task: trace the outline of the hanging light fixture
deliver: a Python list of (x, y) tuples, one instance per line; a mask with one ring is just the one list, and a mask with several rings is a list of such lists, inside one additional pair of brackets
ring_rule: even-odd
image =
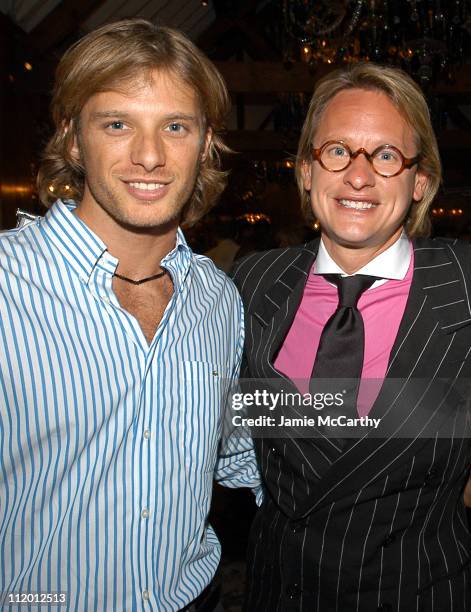
[(371, 60), (398, 66), (409, 72), (425, 87), (431, 82), (443, 77), (452, 82), (457, 68), (462, 64), (466, 51), (470, 49), (471, 15), (466, 0), (352, 0), (283, 0), (284, 38), (283, 43), (284, 61), (300, 60), (309, 62), (313, 67), (319, 64), (340, 64)]

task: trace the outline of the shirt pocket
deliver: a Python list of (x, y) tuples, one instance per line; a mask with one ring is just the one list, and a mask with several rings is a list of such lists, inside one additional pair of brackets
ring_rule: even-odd
[(214, 362), (193, 360), (182, 361), (181, 376), (182, 383), (180, 387), (182, 413), (180, 421), (182, 429), (186, 465), (191, 470), (213, 471), (217, 455), (218, 445), (221, 433), (221, 426), (227, 395), (228, 382), (226, 366)]

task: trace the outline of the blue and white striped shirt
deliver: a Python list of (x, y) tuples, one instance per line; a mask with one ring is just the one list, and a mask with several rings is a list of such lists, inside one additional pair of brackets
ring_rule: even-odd
[(211, 580), (220, 556), (219, 542), (207, 521), (214, 476), (228, 486), (255, 486), (259, 482), (253, 450), (247, 439), (219, 441), (223, 408), (229, 383), (238, 373), (243, 341), (242, 303), (231, 281), (206, 258), (193, 254), (179, 231), (176, 246), (161, 262), (173, 279), (174, 291), (150, 347), (136, 319), (121, 308), (112, 290), (112, 276), (117, 264), (100, 239), (72, 213), (73, 203), (58, 201), (45, 217), (0, 235), (0, 592), (66, 592), (68, 611), (177, 611), (195, 598)]

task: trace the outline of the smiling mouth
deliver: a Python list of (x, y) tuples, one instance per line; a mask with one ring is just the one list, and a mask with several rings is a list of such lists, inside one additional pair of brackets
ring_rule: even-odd
[(338, 202), (343, 207), (355, 210), (365, 210), (378, 207), (376, 203), (371, 201), (362, 201), (343, 199), (339, 199)]
[(141, 190), (146, 191), (155, 191), (163, 188), (165, 185), (164, 183), (160, 183), (154, 182), (150, 183), (138, 182), (128, 182), (127, 184), (132, 188)]

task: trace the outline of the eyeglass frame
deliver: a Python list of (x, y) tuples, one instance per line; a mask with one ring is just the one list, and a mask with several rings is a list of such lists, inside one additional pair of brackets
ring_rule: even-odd
[[(351, 165), (352, 161), (358, 157), (358, 155), (363, 154), (371, 166), (375, 173), (384, 178), (391, 178), (397, 176), (402, 173), (405, 168), (409, 169), (420, 161), (421, 157), (421, 153), (412, 158), (406, 158), (400, 150), (393, 145), (385, 144), (378, 147), (370, 154), (365, 148), (361, 147), (354, 153), (348, 145), (348, 144), (341, 140), (329, 140), (322, 144), (318, 149), (311, 145), (311, 154), (314, 161), (318, 161), (322, 168), (330, 172), (340, 172), (346, 169)], [(390, 149), (398, 153), (402, 161), (401, 168), (393, 174), (389, 175), (382, 174), (376, 170), (372, 161), (375, 153), (385, 148)], [(350, 156), (348, 163), (343, 168), (336, 170), (330, 169), (325, 166), (321, 159), (321, 155), (326, 147), (332, 144), (340, 144), (346, 148)]]

